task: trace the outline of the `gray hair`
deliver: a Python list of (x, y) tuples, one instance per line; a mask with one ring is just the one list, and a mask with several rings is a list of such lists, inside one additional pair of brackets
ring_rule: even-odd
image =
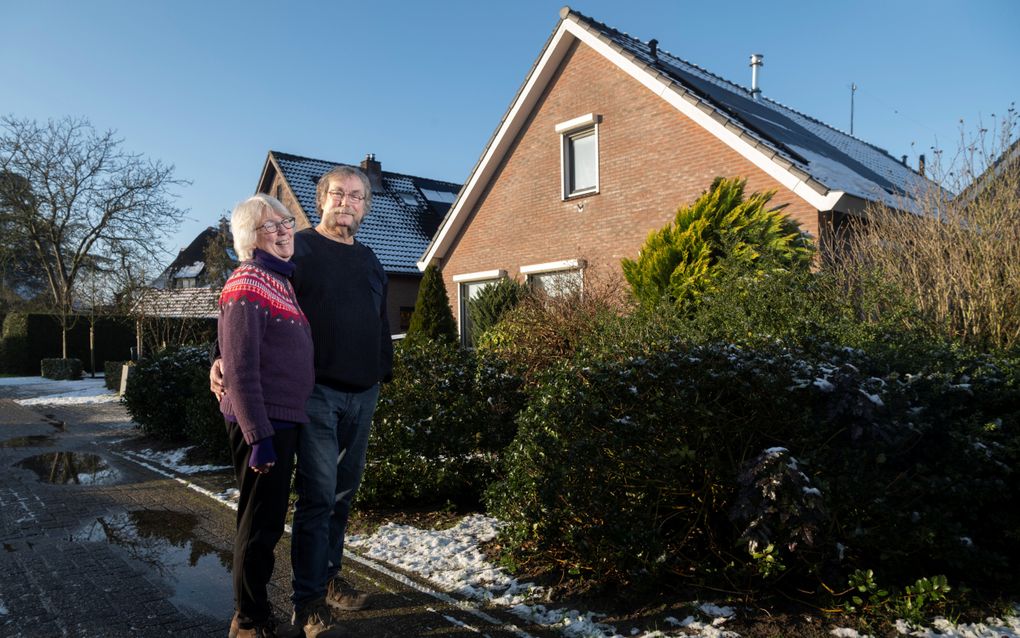
[(235, 252), (239, 260), (243, 261), (251, 259), (256, 245), (257, 229), (264, 213), (271, 211), (275, 211), (285, 218), (291, 217), (290, 211), (278, 199), (263, 193), (259, 193), (235, 205), (231, 215), (230, 224)]
[(372, 192), (371, 183), (367, 175), (357, 167), (345, 165), (341, 165), (335, 167), (331, 170), (320, 177), (317, 183), (316, 194), (316, 204), (318, 212), (322, 213), (328, 190), (330, 178), (344, 178), (349, 176), (353, 176), (357, 177), (361, 180), (365, 197), (364, 210), (366, 215), (370, 209)]

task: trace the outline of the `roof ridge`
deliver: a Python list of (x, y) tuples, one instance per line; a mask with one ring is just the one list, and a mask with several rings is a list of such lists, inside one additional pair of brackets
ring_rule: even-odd
[[(760, 99), (767, 101), (777, 107), (781, 108), (870, 147), (885, 154), (892, 159), (898, 161), (888, 150), (856, 136), (842, 129), (803, 112), (784, 103), (762, 94)], [(709, 70), (701, 65), (689, 61), (661, 47), (656, 47), (659, 58), (664, 55), (704, 74), (724, 87), (736, 89), (736, 91), (748, 97), (751, 97), (751, 90)], [(621, 35), (648, 48), (648, 42), (621, 30), (617, 29), (579, 12), (565, 7), (570, 13), (603, 30)]]
[[(303, 160), (328, 164), (335, 166), (348, 166), (360, 168), (359, 164), (353, 163), (338, 162), (280, 151), (270, 149), (269, 153), (279, 158), (299, 160)], [(457, 183), (414, 175), (387, 170), (380, 170), (381, 174), (400, 177), (405, 177), (420, 180), (428, 180), (439, 183), (460, 187)]]

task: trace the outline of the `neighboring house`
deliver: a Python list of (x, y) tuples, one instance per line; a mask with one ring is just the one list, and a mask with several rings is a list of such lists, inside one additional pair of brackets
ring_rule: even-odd
[(439, 264), (463, 334), (467, 323), (466, 300), (486, 285), (503, 277), (516, 277), (553, 291), (564, 283), (582, 283), (587, 272), (620, 273), (620, 259), (636, 257), (648, 234), (671, 221), (678, 206), (692, 202), (719, 176), (747, 178), (747, 192), (776, 190), (772, 205), (781, 208), (818, 242), (822, 251), (832, 250), (834, 234), (850, 215), (860, 215), (868, 202), (876, 201), (900, 208), (912, 206), (903, 196), (933, 184), (883, 150), (760, 95), (760, 90), (735, 84), (661, 50), (655, 40), (644, 42), (564, 7), (560, 21), (489, 142), (455, 203), (417, 264), (422, 271), (430, 264)]
[[(356, 235), (357, 240), (371, 248), (379, 259), (389, 279), (388, 310), (392, 335), (406, 332), (415, 303), (422, 274), (415, 265), (462, 186), (452, 183), (384, 171), (373, 155), (369, 155), (359, 164), (372, 183), (372, 198), (371, 207)], [(340, 163), (303, 157), (270, 150), (256, 192), (270, 194), (285, 204), (298, 220), (298, 230), (318, 225), (320, 219), (316, 202), (316, 188), (319, 178)], [(341, 272), (325, 276), (342, 276)]]
[[(212, 283), (208, 280), (205, 259), (206, 250), (209, 245), (217, 236), (218, 230), (213, 227), (209, 227), (204, 230), (185, 248), (181, 250), (173, 261), (151, 284), (153, 288), (168, 290), (172, 290), (209, 287)], [(236, 257), (233, 253), (233, 248), (228, 248), (228, 256), (236, 262)]]
[[(993, 186), (1020, 188), (1020, 139), (1016, 139), (1005, 149), (1001, 155), (956, 196), (956, 200), (968, 205), (976, 198)], [(1020, 190), (1015, 194), (1020, 196)]]

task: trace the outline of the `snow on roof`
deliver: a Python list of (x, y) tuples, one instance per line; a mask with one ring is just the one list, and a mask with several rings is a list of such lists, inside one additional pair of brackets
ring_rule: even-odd
[(220, 289), (214, 288), (159, 289), (151, 288), (146, 290), (133, 308), (133, 315), (143, 317), (180, 318), (198, 318), (213, 319), (218, 318)]
[(192, 278), (196, 277), (201, 273), (205, 266), (204, 261), (196, 261), (190, 265), (182, 267), (175, 271), (173, 275), (175, 279), (188, 278)]

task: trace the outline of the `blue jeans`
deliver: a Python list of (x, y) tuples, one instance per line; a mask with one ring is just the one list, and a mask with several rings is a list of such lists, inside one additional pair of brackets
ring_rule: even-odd
[(371, 422), (380, 390), (379, 384), (361, 392), (347, 392), (316, 384), (305, 408), (311, 422), (300, 427), (297, 446), (296, 501), (292, 527), (292, 535), (293, 603), (297, 609), (325, 596), (328, 582), (340, 569), (343, 555), (344, 535), (352, 502), (361, 481), (365, 465)]

